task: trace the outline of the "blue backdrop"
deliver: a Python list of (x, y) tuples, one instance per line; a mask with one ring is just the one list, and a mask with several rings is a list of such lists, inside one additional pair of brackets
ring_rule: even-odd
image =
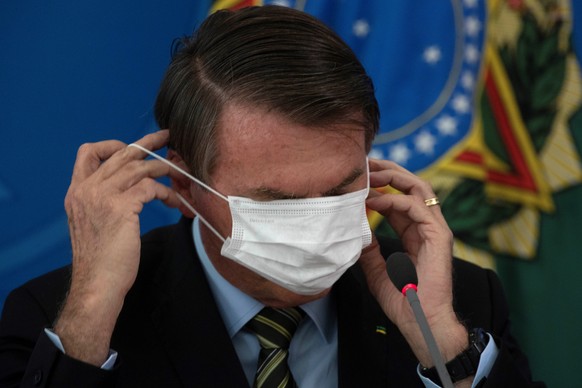
[[(97, 3), (27, 0), (21, 1), (5, 1), (0, 4), (0, 122), (3, 138), (3, 167), (0, 171), (0, 202), (2, 230), (0, 234), (0, 306), (10, 289), (37, 275), (70, 262), (70, 250), (66, 217), (63, 202), (78, 147), (84, 143), (113, 138), (130, 142), (157, 128), (152, 116), (152, 107), (160, 80), (168, 63), (173, 39), (189, 34), (208, 13), (213, 1), (177, 1), (170, 3), (153, 0), (121, 2), (108, 1)], [(305, 2), (305, 10), (319, 17), (339, 32), (364, 61), (375, 82), (382, 111), (381, 125), (385, 133), (401, 128), (425, 111), (439, 98), (451, 69), (456, 50), (455, 38), (460, 11), (472, 11), (484, 25), (484, 4), (478, 1), (470, 10), (459, 0), (417, 0), (413, 3), (406, 2), (328, 0)], [(146, 206), (141, 218), (143, 231), (174, 221), (179, 215), (157, 201)], [(433, 153), (430, 158), (406, 157), (400, 152), (390, 152), (385, 142), (374, 148), (375, 156), (391, 158), (415, 170), (435, 160), (446, 148)], [(484, 28), (479, 28), (473, 38), (477, 46), (481, 44)], [(456, 137), (449, 137), (447, 147), (460, 140), (464, 132), (460, 130)], [(295, 7), (295, 1), (268, 1)], [(413, 141), (405, 133), (396, 139), (405, 142)], [(431, 47), (439, 53), (429, 56), (426, 49)], [(476, 77), (477, 66), (472, 66), (472, 74)]]
[[(62, 206), (78, 147), (84, 143), (113, 138), (129, 142), (157, 129), (152, 116), (152, 107), (161, 77), (169, 62), (172, 43), (175, 38), (190, 34), (209, 11), (212, 0), (139, 0), (90, 2), (25, 0), (2, 0), (0, 4), (0, 141), (0, 309), (9, 290), (42, 273), (71, 262), (66, 215)], [(374, 155), (393, 159), (416, 171), (431, 163), (446, 150), (437, 147), (421, 155), (406, 154), (406, 145), (412, 141), (406, 132), (409, 124), (431, 108), (442, 95), (452, 69), (457, 65), (468, 74), (461, 85), (467, 90), (471, 76), (476, 79), (478, 69), (470, 53), (464, 52), (461, 62), (455, 63), (460, 38), (467, 49), (470, 45), (479, 56), (485, 29), (484, 0), (416, 0), (382, 1), (315, 0), (305, 2), (305, 9), (323, 19), (340, 33), (362, 59), (375, 82), (382, 111), (382, 133), (386, 134), (374, 148)], [(180, 216), (157, 201), (146, 206), (141, 218), (143, 231), (175, 221)], [(582, 1), (572, 0), (576, 52), (582, 52), (582, 14)], [(425, 129), (428, 134), (451, 130), (451, 120), (433, 120), (434, 127), (428, 124)], [(449, 148), (458, 142), (469, 125), (455, 122), (458, 137), (448, 137), (444, 147)], [(448, 102), (455, 102), (454, 108), (463, 107), (453, 84), (453, 91), (439, 111), (446, 112)], [(460, 36), (459, 16), (463, 27), (464, 35)], [(295, 1), (277, 1), (293, 6)]]
[[(163, 73), (169, 62), (172, 40), (192, 31), (197, 23), (206, 16), (211, 1), (176, 0), (170, 3), (160, 0), (82, 2), (26, 0), (5, 0), (0, 3), (0, 126), (1, 130), (0, 213), (0, 306), (8, 291), (31, 277), (70, 262), (70, 250), (66, 217), (63, 204), (77, 150), (82, 143), (114, 138), (129, 142), (155, 129), (152, 114), (152, 105)], [(156, 202), (147, 207), (142, 217), (144, 230), (176, 220), (177, 215)]]

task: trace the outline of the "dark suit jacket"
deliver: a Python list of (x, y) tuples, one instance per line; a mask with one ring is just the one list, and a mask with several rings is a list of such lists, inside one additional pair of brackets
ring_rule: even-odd
[[(127, 296), (113, 335), (111, 347), (120, 353), (114, 371), (104, 371), (63, 355), (44, 334), (43, 328), (51, 326), (67, 291), (70, 268), (65, 267), (31, 281), (12, 292), (6, 301), (0, 326), (0, 387), (24, 386), (69, 387), (246, 387), (247, 383), (233, 346), (222, 321), (195, 251), (191, 231), (191, 220), (183, 219), (179, 224), (151, 231), (142, 238), (142, 256), (137, 280)], [(407, 387), (422, 386), (416, 372), (417, 360), (396, 327), (387, 319), (369, 292), (358, 265), (349, 270), (334, 287), (337, 304), (339, 339), (339, 387)], [(509, 331), (508, 310), (498, 279), (492, 272), (456, 259), (454, 277), (456, 310), (469, 327), (481, 327), (494, 334), (501, 351), (487, 382), (487, 386), (498, 387), (531, 386), (527, 361), (518, 348)], [(397, 241), (382, 241), (384, 256), (400, 248)], [(386, 335), (376, 331), (377, 326), (385, 327)]]

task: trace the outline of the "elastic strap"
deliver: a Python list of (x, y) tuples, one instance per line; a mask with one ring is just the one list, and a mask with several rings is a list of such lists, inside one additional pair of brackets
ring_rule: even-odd
[(178, 193), (176, 193), (177, 196), (180, 201), (191, 211), (195, 214), (218, 238), (224, 242), (225, 242), (225, 238), (221, 236), (217, 230), (203, 217), (199, 214), (185, 198)]
[[(147, 154), (159, 160), (168, 165), (172, 168), (186, 176), (195, 182), (213, 193), (228, 202), (228, 198), (204, 183), (187, 172), (166, 159), (139, 145), (134, 143), (128, 145), (128, 147), (134, 147), (139, 149), (143, 151)], [(183, 196), (176, 192), (178, 199), (191, 211), (220, 239), (224, 242), (225, 238), (221, 236), (219, 232), (203, 217), (192, 206)]]
[(173, 168), (175, 170), (181, 173), (186, 176), (192, 180), (196, 183), (223, 199), (227, 202), (229, 202), (228, 198), (217, 191), (203, 182), (193, 176), (184, 170), (174, 164), (168, 160), (160, 156), (136, 143), (128, 144), (128, 147), (134, 147), (139, 149), (143, 151), (149, 155), (159, 160)]

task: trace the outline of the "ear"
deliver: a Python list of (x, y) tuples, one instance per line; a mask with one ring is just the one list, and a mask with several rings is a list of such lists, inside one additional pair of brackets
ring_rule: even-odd
[[(189, 203), (195, 207), (195, 202), (192, 195), (190, 178), (178, 172), (170, 175), (171, 186), (173, 190), (179, 194)], [(166, 157), (169, 161), (189, 173), (190, 171), (187, 165), (175, 150), (169, 149)], [(195, 214), (185, 206), (183, 204), (178, 207), (180, 211), (186, 218), (193, 218)]]

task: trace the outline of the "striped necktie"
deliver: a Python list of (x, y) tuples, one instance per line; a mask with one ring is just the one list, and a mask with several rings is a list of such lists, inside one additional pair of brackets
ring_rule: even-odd
[(277, 387), (281, 388), (296, 387), (295, 383), (288, 367), (288, 350), (291, 339), (296, 330), (299, 323), (305, 314), (300, 308), (288, 308), (282, 309), (266, 307), (247, 323), (247, 328), (257, 335), (261, 348), (259, 356), (257, 374), (256, 372), (254, 388), (266, 388)]

